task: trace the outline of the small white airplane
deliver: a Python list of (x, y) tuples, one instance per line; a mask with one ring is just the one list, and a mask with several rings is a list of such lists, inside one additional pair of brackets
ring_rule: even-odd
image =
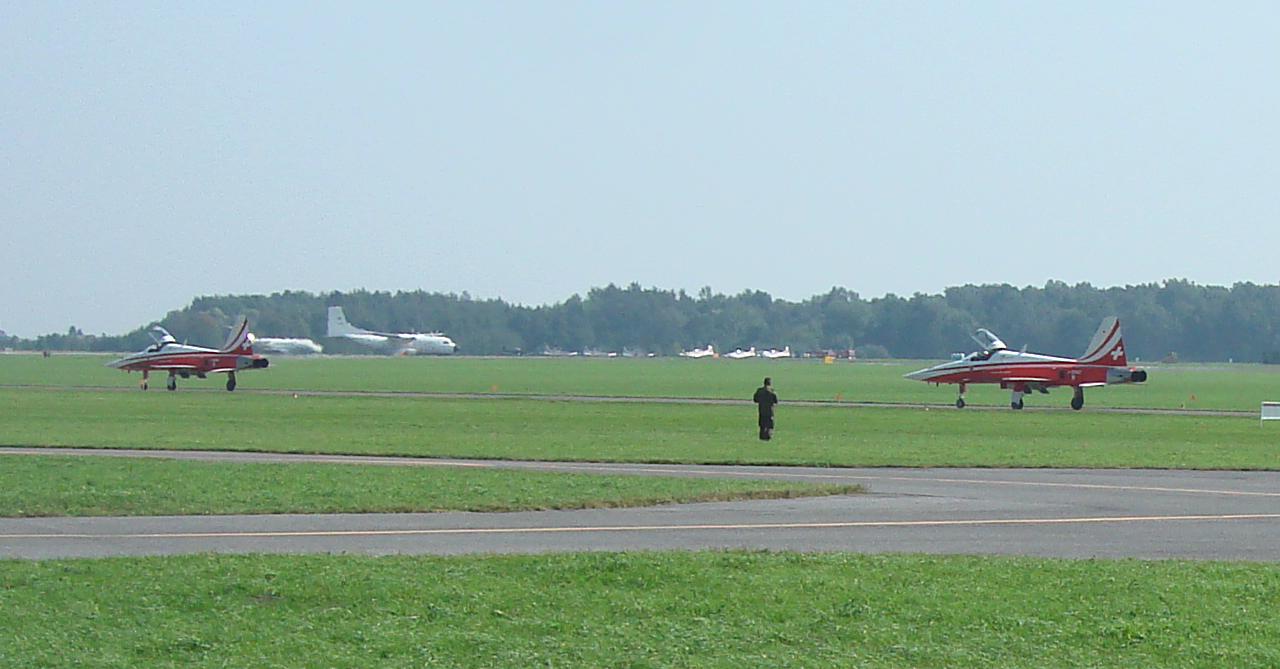
[(250, 333), (250, 340), (256, 348), (265, 351), (294, 355), (317, 354), (322, 352), (322, 346), (308, 338), (286, 338), (256, 337)]
[(783, 350), (771, 349), (758, 352), (758, 356), (769, 359), (788, 358), (793, 357), (788, 344)]
[(688, 351), (684, 351), (679, 354), (682, 357), (695, 358), (714, 357), (718, 357), (713, 345), (709, 345), (704, 349), (695, 348)]
[(752, 358), (756, 356), (756, 351), (753, 345), (749, 350), (736, 349), (732, 352), (724, 354), (727, 357), (733, 359), (741, 359)]
[(396, 355), (429, 354), (441, 355), (454, 353), (458, 346), (448, 337), (440, 333), (384, 333), (365, 330), (351, 325), (347, 320), (341, 306), (329, 306), (328, 311), (328, 323), (327, 336), (345, 338)]

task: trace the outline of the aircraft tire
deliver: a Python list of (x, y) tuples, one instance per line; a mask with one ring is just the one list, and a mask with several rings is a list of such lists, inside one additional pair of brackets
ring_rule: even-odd
[(961, 409), (965, 408), (966, 404), (964, 398), (958, 398), (955, 403), (956, 408)]
[(1021, 399), (1015, 402), (1011, 402), (1011, 408), (1014, 410), (1022, 410), (1024, 407), (1024, 403)]
[(229, 374), (226, 385), (226, 391), (234, 391), (236, 386), (236, 380), (234, 374)]
[(175, 391), (177, 387), (176, 380), (176, 376), (169, 376), (166, 382), (166, 388), (170, 391)]
[(1075, 395), (1071, 400), (1070, 405), (1072, 409), (1077, 411), (1082, 409), (1084, 405), (1084, 399), (1082, 395)]

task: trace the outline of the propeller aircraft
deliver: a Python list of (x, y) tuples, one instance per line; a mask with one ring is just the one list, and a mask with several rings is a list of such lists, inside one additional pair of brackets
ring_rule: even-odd
[(1147, 380), (1147, 371), (1128, 366), (1118, 318), (1110, 317), (1104, 319), (1082, 358), (1074, 359), (1009, 350), (1005, 343), (988, 330), (980, 328), (972, 336), (984, 349), (955, 360), (905, 374), (907, 378), (936, 384), (954, 383), (959, 385), (959, 396), (955, 403), (957, 409), (965, 406), (964, 395), (969, 384), (982, 383), (998, 383), (1002, 389), (1011, 389), (1011, 409), (1020, 410), (1024, 405), (1024, 396), (1031, 392), (1048, 393), (1052, 386), (1072, 386), (1074, 393), (1069, 406), (1076, 411), (1084, 408), (1084, 388), (1124, 383), (1139, 383)]
[(106, 366), (127, 371), (141, 371), (143, 376), (139, 386), (143, 390), (147, 390), (150, 371), (168, 371), (166, 386), (168, 390), (177, 390), (177, 376), (186, 379), (192, 376), (203, 379), (210, 373), (227, 373), (226, 390), (233, 391), (236, 386), (236, 372), (245, 369), (268, 368), (269, 360), (254, 353), (246, 316), (234, 330), (221, 350), (179, 343), (164, 327), (154, 326), (149, 333), (156, 342), (144, 350), (107, 363)]
[(719, 357), (715, 350), (713, 345), (709, 344), (705, 349), (696, 348), (679, 353), (680, 357), (694, 358), (715, 357)]
[(371, 331), (356, 327), (349, 323), (341, 306), (329, 306), (328, 311), (328, 325), (327, 336), (335, 338), (343, 338), (396, 355), (429, 354), (447, 355), (455, 353), (458, 347), (450, 338), (439, 332), (425, 333), (388, 333)]

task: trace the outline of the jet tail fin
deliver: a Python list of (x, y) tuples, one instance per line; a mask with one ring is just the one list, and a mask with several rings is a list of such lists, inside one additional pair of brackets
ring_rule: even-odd
[(1122, 367), (1128, 365), (1122, 337), (1119, 319), (1115, 317), (1106, 317), (1102, 322), (1079, 362), (1093, 364)]
[(248, 327), (248, 319), (244, 316), (238, 326), (234, 327), (226, 343), (221, 350), (222, 353), (233, 353), (243, 355), (252, 355), (252, 336), (249, 332)]
[(349, 323), (341, 306), (329, 306), (328, 312), (327, 337), (339, 337), (356, 334), (368, 334), (368, 331), (355, 327)]

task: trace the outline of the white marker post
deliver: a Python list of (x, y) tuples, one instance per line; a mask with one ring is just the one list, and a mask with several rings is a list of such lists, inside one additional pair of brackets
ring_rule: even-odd
[(1260, 421), (1275, 420), (1280, 420), (1280, 402), (1270, 401), (1262, 401), (1260, 409)]

